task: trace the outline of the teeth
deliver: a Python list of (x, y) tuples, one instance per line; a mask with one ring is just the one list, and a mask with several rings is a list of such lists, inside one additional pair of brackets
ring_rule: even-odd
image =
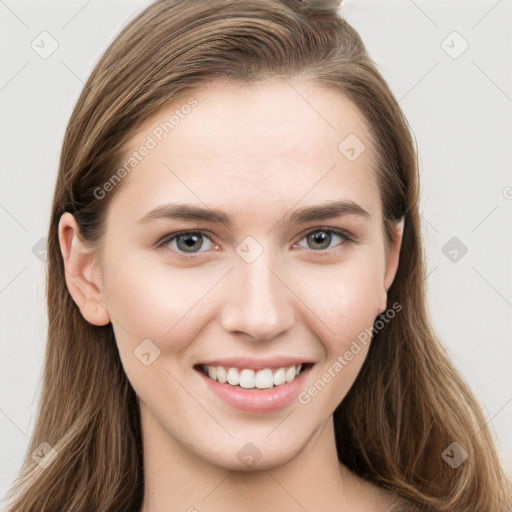
[(230, 368), (227, 373), (227, 382), (231, 385), (235, 386), (239, 384), (240, 376), (238, 370), (234, 368)]
[(239, 386), (245, 389), (267, 389), (287, 383), (291, 382), (299, 375), (302, 368), (302, 364), (280, 368), (274, 371), (268, 368), (259, 370), (249, 369), (239, 369), (231, 367), (227, 369), (222, 366), (204, 366), (205, 373), (212, 379), (222, 383), (227, 383), (233, 386)]
[[(243, 388), (250, 389), (255, 387), (255, 375), (253, 370), (249, 369), (244, 369), (240, 372), (239, 385)], [(230, 371), (233, 370), (237, 372), (238, 373), (236, 369), (230, 369)]]
[(265, 389), (272, 388), (274, 384), (273, 379), (273, 375), (271, 370), (267, 368), (267, 369), (260, 370), (256, 373), (255, 382), (255, 386), (259, 389)]
[(285, 383), (286, 381), (286, 373), (284, 368), (280, 368), (274, 375), (273, 378), (273, 382), (275, 386), (281, 385)]
[(293, 365), (292, 367), (289, 367), (286, 371), (286, 382), (290, 382), (293, 381), (296, 375), (296, 369)]
[[(216, 367), (213, 368), (216, 368), (216, 380), (221, 383), (226, 383), (227, 381), (227, 373), (224, 367), (220, 366)], [(209, 368), (211, 367), (206, 367)]]

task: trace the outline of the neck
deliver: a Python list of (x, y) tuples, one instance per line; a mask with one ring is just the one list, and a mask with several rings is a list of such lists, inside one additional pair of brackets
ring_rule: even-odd
[(163, 510), (181, 510), (189, 512), (233, 512), (241, 510), (249, 512), (266, 510), (271, 502), (274, 509), (293, 510), (347, 510), (351, 499), (349, 489), (354, 489), (356, 478), (347, 468), (339, 463), (336, 452), (333, 421), (332, 416), (316, 431), (299, 453), (281, 466), (263, 470), (237, 471), (219, 467), (198, 457), (172, 437), (142, 406), (141, 411), (144, 452), (144, 478), (145, 490), (142, 512), (155, 512)]

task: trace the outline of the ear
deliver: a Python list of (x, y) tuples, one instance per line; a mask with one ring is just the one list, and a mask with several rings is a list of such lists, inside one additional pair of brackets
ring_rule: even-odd
[(100, 270), (96, 264), (97, 250), (87, 245), (80, 236), (79, 229), (75, 219), (71, 213), (66, 212), (61, 216), (58, 227), (58, 235), (60, 247), (64, 263), (66, 285), (72, 298), (79, 308), (84, 318), (91, 324), (101, 326), (110, 323), (109, 314), (102, 302), (101, 290), (102, 286), (102, 278)]
[(395, 277), (398, 267), (400, 250), (402, 242), (404, 226), (404, 216), (394, 225), (392, 235), (393, 239), (387, 251), (385, 272), (383, 280), (383, 288), (379, 305), (379, 314), (385, 312), (387, 305), (387, 293)]

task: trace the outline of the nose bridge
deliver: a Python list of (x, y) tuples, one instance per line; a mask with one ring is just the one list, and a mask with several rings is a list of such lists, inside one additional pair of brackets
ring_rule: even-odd
[(271, 256), (271, 251), (264, 251), (253, 261), (244, 259), (243, 253), (237, 261), (233, 270), (230, 274), (228, 297), (224, 305), (221, 317), (222, 325), (225, 330), (243, 332), (256, 339), (262, 340), (270, 339), (291, 328), (294, 322), (294, 314), (290, 290), (283, 284), (282, 280), (286, 282), (285, 276), (281, 276), (282, 271), (277, 263)]

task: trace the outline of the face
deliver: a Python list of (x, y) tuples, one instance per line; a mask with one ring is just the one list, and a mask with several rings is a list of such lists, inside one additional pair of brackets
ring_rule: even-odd
[[(338, 92), (317, 86), (271, 82), (248, 88), (224, 86), (191, 94), (190, 108), (182, 108), (188, 99), (161, 112), (140, 128), (127, 146), (127, 157), (139, 150), (139, 158), (110, 204), (104, 238), (95, 256), (95, 292), (108, 311), (125, 371), (138, 397), (143, 422), (170, 444), (214, 464), (233, 469), (243, 469), (245, 452), (262, 454), (260, 467), (273, 467), (293, 458), (325, 424), (353, 383), (366, 357), (369, 344), (361, 341), (386, 306), (386, 292), (396, 272), (397, 249), (386, 250), (379, 188), (373, 167), (372, 142), (362, 116), (349, 100)], [(102, 323), (82, 305), (82, 312), (92, 323)], [(177, 111), (171, 132), (161, 127)]]

